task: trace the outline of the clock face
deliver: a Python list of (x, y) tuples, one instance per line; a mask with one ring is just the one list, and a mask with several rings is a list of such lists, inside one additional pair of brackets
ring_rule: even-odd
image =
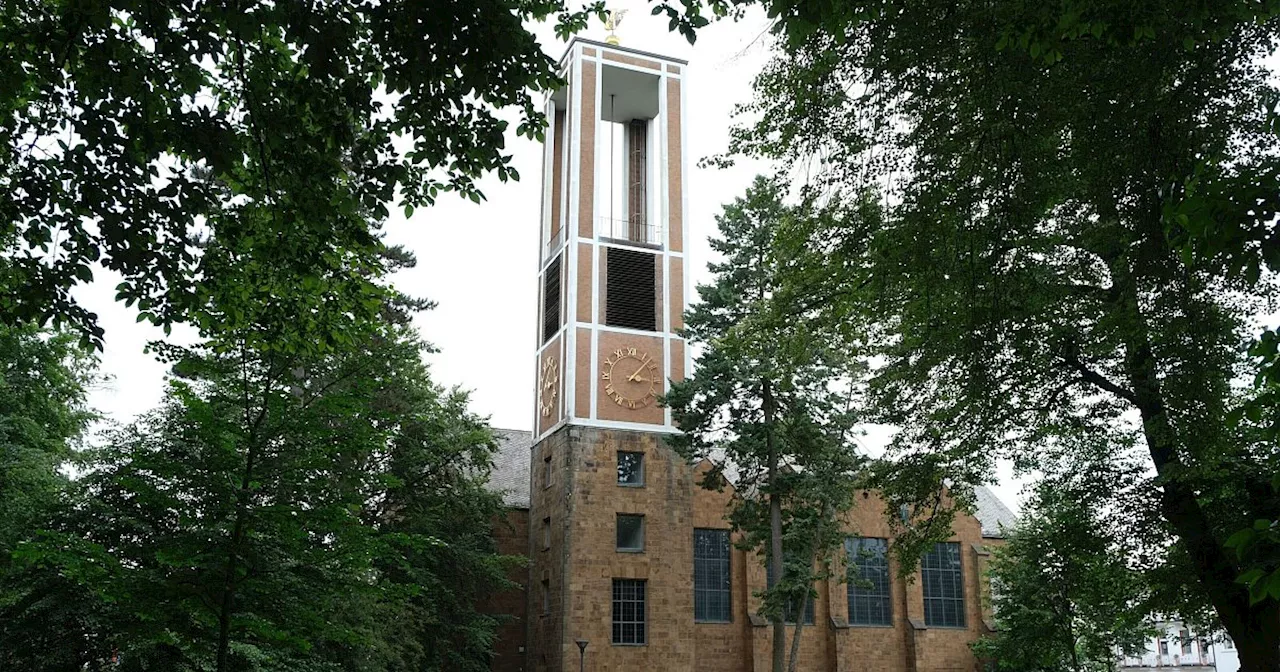
[(558, 393), (558, 362), (550, 355), (542, 362), (541, 373), (541, 384), (539, 388), (539, 409), (543, 417), (551, 415), (555, 405), (555, 400)]
[(643, 408), (655, 400), (658, 392), (658, 383), (661, 379), (658, 364), (647, 352), (640, 351), (634, 347), (625, 347), (616, 350), (605, 358), (601, 366), (601, 375), (605, 385), (605, 393), (619, 406), (631, 409)]

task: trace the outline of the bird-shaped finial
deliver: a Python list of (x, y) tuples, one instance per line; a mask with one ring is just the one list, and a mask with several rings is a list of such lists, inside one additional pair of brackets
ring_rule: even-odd
[(604, 27), (609, 33), (605, 40), (605, 42), (611, 45), (619, 45), (620, 41), (616, 34), (616, 30), (628, 10), (623, 9), (607, 11), (607, 18), (604, 23)]

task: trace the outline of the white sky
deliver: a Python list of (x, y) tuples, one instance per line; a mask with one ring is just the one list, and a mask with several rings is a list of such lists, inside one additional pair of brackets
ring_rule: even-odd
[[(418, 209), (408, 221), (396, 206), (386, 228), (388, 243), (404, 245), (418, 256), (418, 267), (393, 277), (398, 289), (436, 301), (439, 306), (414, 320), (421, 333), (441, 351), (429, 358), (436, 382), (471, 389), (472, 409), (490, 417), (493, 427), (531, 430), (535, 405), (534, 365), (537, 255), (540, 204), (541, 150), (538, 143), (509, 134), (507, 150), (523, 180), (505, 184), (490, 178), (481, 183), (488, 200), (479, 204), (445, 194), (433, 208)], [(697, 159), (725, 150), (732, 106), (750, 99), (752, 77), (762, 69), (769, 55), (766, 20), (757, 12), (741, 23), (721, 22), (704, 29), (693, 47), (677, 34), (668, 33), (666, 20), (652, 15), (647, 0), (627, 0), (609, 4), (630, 10), (617, 33), (625, 46), (688, 60), (687, 111), (689, 164), (687, 225), (691, 228), (690, 266), (693, 283), (707, 283), (708, 237), (715, 233), (714, 214), (744, 190), (756, 173), (769, 171), (766, 165), (745, 161), (728, 170), (696, 168)], [(102, 370), (111, 380), (91, 393), (90, 404), (111, 419), (124, 422), (156, 406), (161, 398), (166, 368), (143, 351), (147, 342), (165, 338), (159, 329), (136, 322), (138, 312), (112, 301), (117, 278), (99, 270), (98, 280), (75, 294), (91, 310), (97, 312), (106, 334)], [(1008, 465), (1001, 466), (996, 494), (1014, 508), (1021, 500)], [(566, 44), (555, 39), (550, 26), (533, 27), (548, 54), (558, 60)], [(885, 431), (870, 431), (865, 442), (876, 453), (885, 440)], [(602, 41), (606, 31), (595, 21), (582, 36)], [(178, 327), (173, 339), (190, 342), (193, 331)]]

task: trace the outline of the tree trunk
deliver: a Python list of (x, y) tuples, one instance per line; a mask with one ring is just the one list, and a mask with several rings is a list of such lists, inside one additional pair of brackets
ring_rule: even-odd
[(804, 623), (804, 615), (809, 601), (809, 597), (806, 591), (798, 607), (798, 611), (796, 615), (796, 622), (792, 638), (790, 649), (789, 660), (787, 668), (788, 672), (796, 672), (798, 663), (799, 651), (801, 639), (801, 633)]
[[(772, 490), (779, 468), (779, 457), (773, 432), (775, 409), (770, 381), (764, 380), (762, 397), (766, 428), (766, 446), (768, 457), (768, 463), (770, 526), (770, 545), (768, 573), (773, 586), (781, 584), (783, 557), (781, 503), (776, 493)], [(783, 619), (777, 617), (772, 624), (772, 672), (783, 672), (786, 660), (786, 631)]]
[(244, 389), (243, 406), (247, 451), (244, 468), (236, 495), (235, 517), (229, 543), (218, 617), (219, 627), (215, 667), (216, 672), (229, 672), (229, 643), (231, 635), (231, 622), (235, 607), (235, 599), (238, 586), (239, 557), (246, 533), (248, 511), (259, 451), (259, 432), (267, 415), (268, 394), (272, 384), (270, 376), (264, 384), (261, 407), (251, 421), (251, 399), (248, 372), (249, 362), (242, 350), (241, 363)]
[(1076, 635), (1074, 631), (1074, 619), (1070, 601), (1064, 593), (1063, 596), (1066, 612), (1064, 621), (1066, 632), (1066, 642), (1069, 648), (1073, 672), (1081, 672), (1080, 662), (1078, 652), (1078, 644)]
[(235, 519), (229, 545), (219, 615), (219, 633), (217, 645), (216, 664), (216, 672), (229, 672), (228, 664), (229, 643), (231, 632), (231, 619), (234, 612), (237, 584), (238, 558), (244, 537), (248, 502), (257, 453), (256, 442), (251, 440), (245, 466), (237, 496)]
[(1206, 591), (1227, 632), (1238, 645), (1242, 672), (1280, 672), (1280, 611), (1275, 603), (1250, 605), (1247, 589), (1234, 581), (1241, 572), (1233, 558), (1214, 535), (1209, 518), (1197, 500), (1194, 489), (1183, 480), (1184, 466), (1177, 447), (1178, 441), (1164, 402), (1154, 354), (1148, 336), (1148, 327), (1139, 303), (1136, 281), (1126, 259), (1122, 257), (1111, 264), (1121, 316), (1129, 325), (1123, 368), (1132, 402), (1139, 412), (1143, 433), (1161, 488), (1161, 512), (1186, 547), (1198, 579)]

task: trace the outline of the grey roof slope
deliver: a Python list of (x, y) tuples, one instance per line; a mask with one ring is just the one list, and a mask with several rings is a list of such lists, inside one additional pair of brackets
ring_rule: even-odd
[(1000, 538), (1004, 537), (1006, 531), (1011, 531), (1017, 521), (1017, 516), (990, 490), (983, 486), (976, 486), (975, 491), (975, 509), (974, 516), (979, 520), (983, 536)]
[[(499, 443), (490, 477), (489, 486), (492, 490), (502, 493), (505, 506), (527, 510), (530, 505), (530, 466), (533, 437), (532, 432), (520, 430), (493, 429)], [(983, 537), (1004, 537), (1004, 530), (1011, 529), (1018, 518), (994, 493), (985, 487), (979, 485), (975, 490), (976, 501), (975, 516), (980, 521)]]
[(498, 440), (498, 448), (494, 455), (494, 463), (490, 474), (489, 489), (502, 493), (505, 506), (513, 508), (528, 509), (531, 503), (529, 498), (531, 449), (533, 441), (532, 432), (519, 430), (493, 429), (495, 436)]

